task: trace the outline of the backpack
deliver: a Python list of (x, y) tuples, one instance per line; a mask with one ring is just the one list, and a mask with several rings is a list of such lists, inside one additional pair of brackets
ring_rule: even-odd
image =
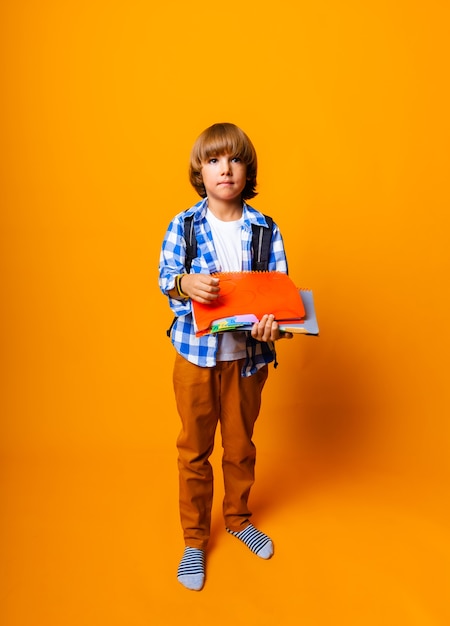
[[(270, 216), (264, 215), (268, 228), (256, 224), (252, 224), (252, 271), (267, 271), (268, 269), (273, 227), (273, 220)], [(186, 244), (186, 252), (185, 265), (186, 273), (190, 273), (192, 262), (197, 256), (197, 241), (195, 237), (193, 225), (193, 214), (184, 218), (184, 236)], [(176, 319), (175, 317), (170, 327), (166, 332), (168, 337), (170, 337), (171, 331)]]

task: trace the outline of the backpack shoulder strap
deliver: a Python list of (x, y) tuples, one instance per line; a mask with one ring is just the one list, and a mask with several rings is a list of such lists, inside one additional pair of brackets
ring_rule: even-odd
[(197, 255), (197, 241), (195, 236), (194, 229), (193, 219), (194, 215), (189, 215), (184, 220), (184, 236), (186, 244), (186, 254), (185, 265), (186, 273), (190, 273), (192, 261)]
[[(197, 255), (197, 242), (194, 231), (193, 214), (184, 218), (184, 236), (186, 247), (185, 263), (185, 267), (186, 273), (190, 273), (192, 261)], [(171, 335), (172, 328), (176, 320), (175, 316), (169, 328), (166, 333), (169, 338)]]
[(252, 224), (252, 248), (253, 252), (252, 269), (254, 271), (267, 271), (268, 269), (273, 227), (273, 220), (270, 216), (264, 215), (265, 218), (268, 225), (268, 228), (254, 224)]
[[(252, 227), (252, 244), (253, 256), (252, 267), (253, 271), (267, 271), (268, 267), (273, 227), (273, 220), (270, 216), (264, 215), (269, 228), (253, 224)], [(192, 261), (197, 255), (197, 243), (194, 231), (193, 219), (193, 215), (184, 218), (184, 235), (186, 246), (186, 254), (185, 265), (186, 273), (190, 272)]]

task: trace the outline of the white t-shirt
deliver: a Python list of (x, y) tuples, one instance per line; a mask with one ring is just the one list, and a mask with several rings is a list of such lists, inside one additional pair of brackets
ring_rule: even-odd
[[(222, 272), (242, 270), (242, 245), (241, 230), (243, 222), (243, 215), (239, 220), (231, 221), (224, 221), (220, 220), (208, 209), (206, 214), (206, 218), (211, 228), (215, 249)], [(216, 357), (217, 361), (229, 361), (246, 357), (246, 334), (243, 332), (225, 332), (219, 334), (218, 348)]]

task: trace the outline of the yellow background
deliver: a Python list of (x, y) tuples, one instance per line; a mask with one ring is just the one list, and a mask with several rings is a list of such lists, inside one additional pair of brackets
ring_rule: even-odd
[[(448, 3), (411, 1), (240, 3), (184, 2), (15, 0), (0, 6), (1, 88), (1, 240), (2, 306), (1, 526), (1, 621), (4, 626), (125, 625), (188, 623), (251, 625), (447, 625), (450, 621), (448, 597), (450, 560), (449, 513), (449, 183)], [(172, 317), (156, 283), (159, 246), (170, 218), (197, 200), (186, 176), (190, 145), (205, 127), (216, 121), (233, 121), (250, 135), (259, 154), (259, 195), (251, 204), (276, 218), (283, 232), (293, 280), (314, 290), (321, 337), (298, 337), (278, 344), (279, 368), (271, 373), (255, 438), (258, 449), (257, 481), (252, 498), (256, 524), (273, 537), (277, 555), (269, 562), (260, 561), (222, 530), (221, 512), (220, 442), (213, 458), (218, 479), (206, 586), (200, 594), (187, 592), (175, 579), (183, 544), (178, 520), (175, 440), (179, 427), (170, 384), (174, 352), (164, 332)]]

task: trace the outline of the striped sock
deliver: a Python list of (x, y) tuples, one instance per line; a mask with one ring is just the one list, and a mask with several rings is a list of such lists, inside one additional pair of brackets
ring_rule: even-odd
[(250, 524), (243, 530), (238, 532), (226, 529), (229, 533), (241, 540), (248, 548), (258, 556), (264, 559), (269, 559), (273, 554), (273, 544), (270, 538)]
[(188, 589), (197, 591), (203, 588), (205, 576), (205, 554), (203, 550), (190, 547), (186, 547), (178, 569), (177, 575), (178, 581)]

